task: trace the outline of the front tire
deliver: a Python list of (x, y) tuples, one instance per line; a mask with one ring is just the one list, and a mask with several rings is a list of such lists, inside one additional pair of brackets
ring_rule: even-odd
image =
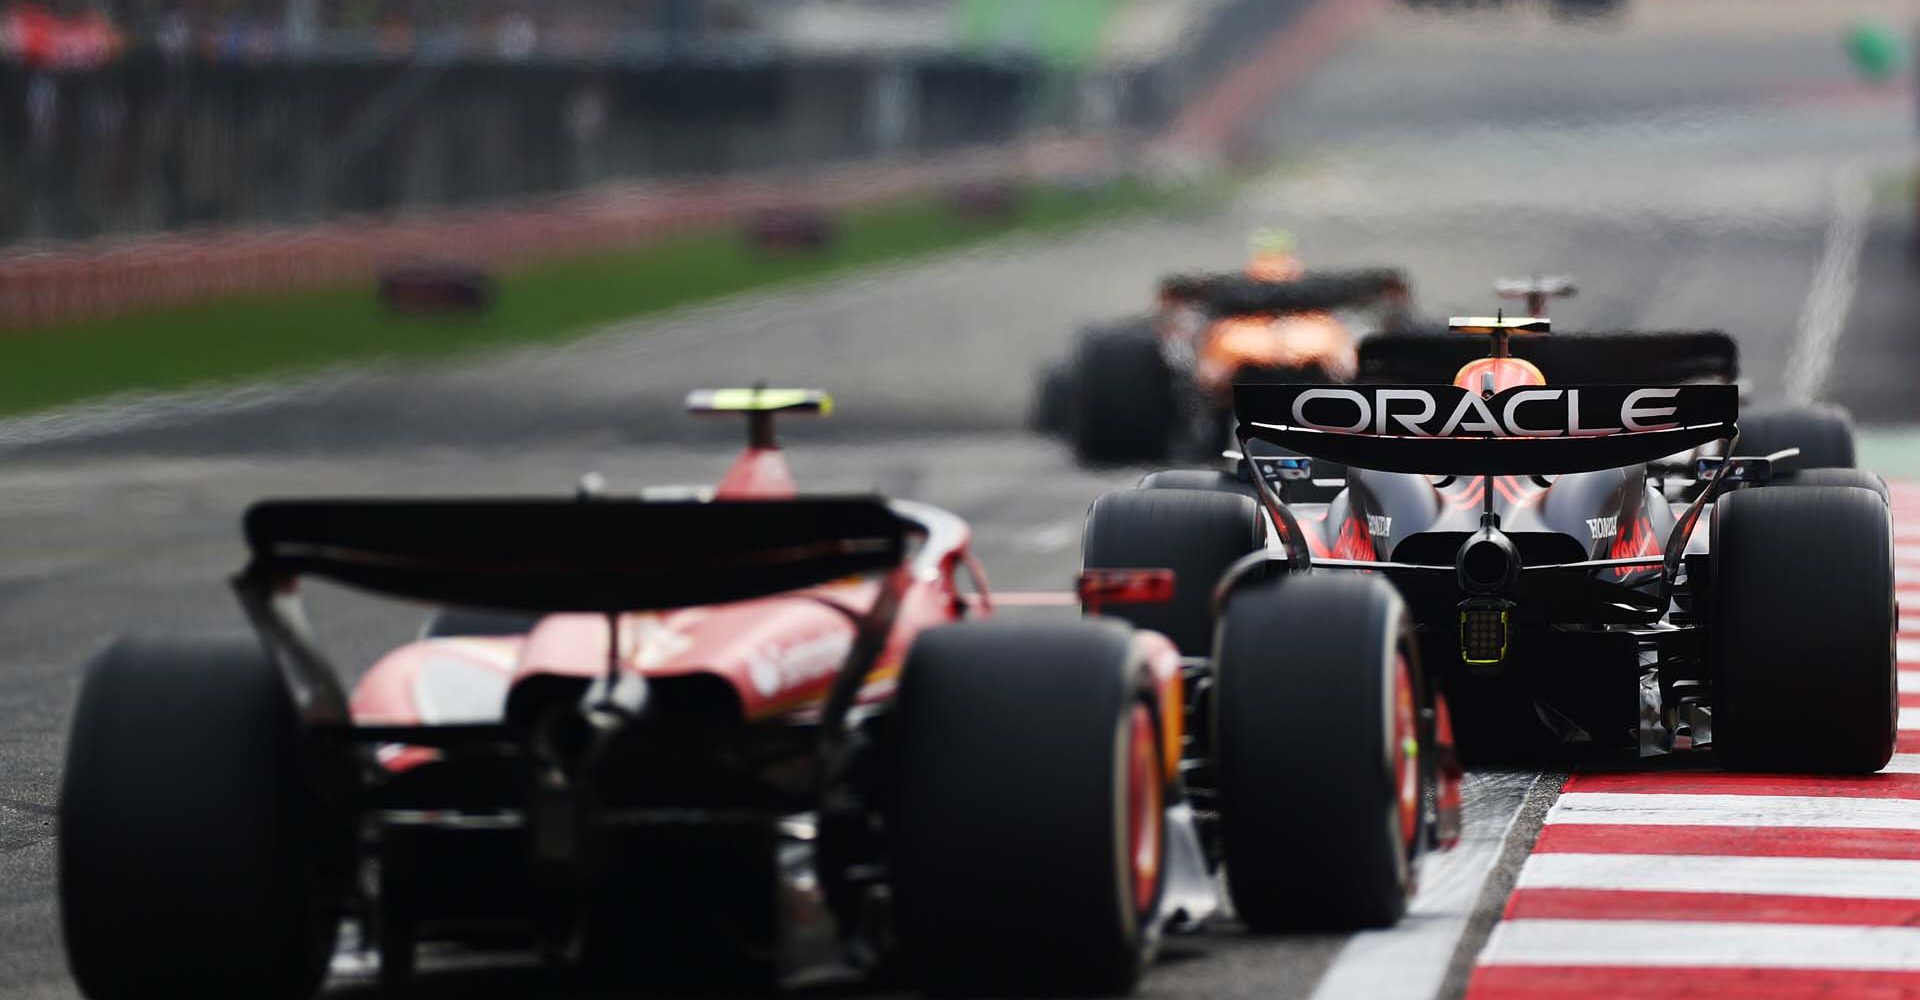
[(331, 879), (344, 873), (345, 832), (331, 827), (299, 758), (300, 730), (281, 677), (256, 639), (119, 639), (89, 666), (75, 710), (59, 809), (60, 902), (70, 968), (83, 993), (95, 999), (169, 996), (296, 998), (314, 995), (327, 969), (340, 917)]
[(1222, 616), (1216, 660), (1214, 738), (1227, 881), (1237, 912), (1256, 932), (1345, 930), (1391, 926), (1403, 915), (1413, 888), (1413, 861), (1424, 839), (1423, 808), (1433, 766), (1421, 754), (1432, 743), (1421, 731), (1421, 709), (1426, 704), (1409, 617), (1398, 592), (1382, 580), (1358, 575), (1311, 574), (1254, 586), (1233, 594)]
[(1899, 723), (1894, 642), (1896, 623), (1891, 524), (1886, 504), (1871, 490), (1851, 487), (1740, 490), (1717, 501), (1711, 520), (1711, 650), (1714, 746), (1722, 763), (1731, 769), (1824, 773), (1871, 773), (1885, 766), (1893, 753)]
[(1168, 790), (1158, 751), (1160, 726), (1149, 670), (1135, 649), (1131, 630), (1116, 623), (1076, 622), (1053, 625), (962, 624), (928, 631), (915, 643), (903, 672), (894, 724), (899, 750), (893, 827), (896, 847), (894, 881), (903, 954), (919, 986), (937, 993), (1046, 990), (1107, 994), (1131, 989), (1152, 951), (1164, 853), (1164, 800)]
[(1891, 505), (1890, 491), (1884, 479), (1876, 474), (1862, 469), (1846, 468), (1816, 468), (1794, 473), (1779, 485), (1798, 487), (1816, 486), (1839, 487), (1858, 487), (1874, 492), (1886, 504)]
[(1844, 409), (1832, 406), (1807, 407), (1741, 414), (1740, 437), (1736, 444), (1738, 455), (1760, 457), (1790, 448), (1800, 448), (1799, 455), (1784, 462), (1789, 477), (1805, 470), (1832, 468), (1854, 468), (1856, 464), (1855, 437), (1850, 417)]
[(1202, 656), (1212, 649), (1214, 628), (1211, 593), (1233, 563), (1262, 547), (1262, 524), (1255, 500), (1233, 493), (1178, 489), (1136, 489), (1104, 494), (1089, 509), (1083, 542), (1083, 567), (1090, 569), (1171, 569), (1175, 574), (1173, 600), (1159, 604), (1111, 605), (1102, 613), (1168, 636), (1185, 656)]

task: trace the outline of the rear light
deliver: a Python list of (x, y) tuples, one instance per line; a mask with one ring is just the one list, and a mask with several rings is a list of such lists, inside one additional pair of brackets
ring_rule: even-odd
[(1510, 636), (1512, 602), (1494, 599), (1477, 599), (1464, 602), (1460, 605), (1460, 644), (1462, 660), (1468, 665), (1483, 667), (1497, 667), (1507, 658)]
[(1082, 572), (1078, 581), (1077, 592), (1086, 614), (1098, 614), (1106, 604), (1153, 604), (1170, 602), (1175, 596), (1175, 573), (1169, 569), (1089, 569)]

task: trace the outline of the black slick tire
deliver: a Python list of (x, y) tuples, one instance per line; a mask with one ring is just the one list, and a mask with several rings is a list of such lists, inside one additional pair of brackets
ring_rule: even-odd
[(350, 844), (320, 810), (299, 759), (300, 731), (281, 677), (253, 637), (187, 639), (129, 638), (116, 641), (88, 667), (74, 716), (59, 807), (59, 896), (70, 968), (83, 993), (94, 999), (151, 997), (294, 998), (314, 995), (328, 967), (339, 917), (332, 881), (345, 867), (336, 854)]
[(1082, 462), (1093, 465), (1117, 465), (1162, 459), (1172, 446), (1180, 418), (1172, 377), (1154, 332), (1143, 324), (1089, 331), (1081, 337), (1074, 354), (1069, 432), (1076, 455)]
[[(1153, 707), (1150, 677), (1132, 642), (1132, 632), (1116, 622), (1046, 624), (970, 623), (936, 629), (919, 636), (904, 667), (893, 726), (898, 753), (893, 813), (896, 924), (910, 978), (934, 994), (1023, 993), (1113, 994), (1131, 989), (1152, 949), (1159, 880), (1143, 889), (1152, 905), (1140, 908), (1126, 844), (1130, 759), (1128, 748), (1137, 706)], [(1156, 848), (1164, 851), (1163, 811), (1154, 811)]]
[(1028, 422), (1029, 429), (1041, 434), (1060, 435), (1067, 433), (1071, 426), (1074, 403), (1073, 372), (1067, 363), (1054, 363), (1045, 368), (1035, 380), (1034, 396), (1029, 405)]
[[(1391, 926), (1403, 915), (1413, 888), (1413, 860), (1423, 836), (1421, 808), (1430, 768), (1420, 761), (1419, 708), (1425, 704), (1408, 614), (1396, 590), (1380, 579), (1357, 575), (1313, 574), (1242, 588), (1229, 599), (1221, 621), (1212, 704), (1215, 763), (1227, 881), (1236, 911), (1255, 932), (1328, 931)], [(1418, 741), (1414, 755), (1406, 754), (1409, 731)]]
[(1167, 635), (1185, 656), (1207, 655), (1213, 644), (1212, 592), (1223, 575), (1235, 562), (1262, 547), (1261, 522), (1255, 500), (1239, 494), (1180, 489), (1136, 489), (1104, 494), (1089, 509), (1083, 541), (1082, 564), (1087, 569), (1171, 569), (1175, 574), (1173, 600), (1160, 604), (1108, 605), (1101, 613)]
[(1887, 506), (1875, 493), (1858, 487), (1739, 490), (1717, 501), (1711, 519), (1710, 652), (1712, 674), (1714, 747), (1722, 764), (1736, 770), (1867, 774), (1884, 767), (1894, 750), (1898, 722), (1894, 641), (1896, 622), (1891, 526)]
[(1739, 439), (1736, 443), (1736, 455), (1760, 457), (1790, 448), (1800, 448), (1800, 454), (1781, 463), (1789, 477), (1803, 470), (1831, 468), (1852, 468), (1856, 466), (1855, 438), (1850, 417), (1845, 410), (1831, 405), (1741, 413)]
[(1844, 468), (1817, 468), (1794, 473), (1779, 485), (1801, 487), (1809, 486), (1854, 487), (1866, 489), (1878, 495), (1884, 503), (1891, 504), (1890, 491), (1884, 479), (1876, 474), (1862, 469)]
[(1143, 476), (1136, 485), (1138, 489), (1175, 489), (1238, 494), (1257, 500), (1256, 486), (1232, 473), (1223, 471), (1199, 469), (1173, 469), (1156, 471)]

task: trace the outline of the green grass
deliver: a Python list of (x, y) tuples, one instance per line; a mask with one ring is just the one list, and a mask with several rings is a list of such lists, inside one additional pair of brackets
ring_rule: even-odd
[(1857, 439), (1857, 462), (1860, 467), (1876, 472), (1887, 478), (1920, 479), (1920, 429), (1911, 428), (1879, 427), (1861, 429)]
[(1874, 205), (1883, 207), (1894, 206), (1909, 208), (1913, 205), (1916, 192), (1916, 172), (1910, 169), (1899, 168), (1880, 171), (1870, 176), (1868, 181), (1871, 201)]
[(497, 304), (482, 317), (400, 317), (383, 310), (370, 286), (237, 298), (80, 324), (0, 334), (0, 414), (20, 414), (116, 393), (171, 390), (213, 383), (234, 383), (346, 363), (419, 361), (492, 348), (574, 338), (602, 324), (750, 290), (812, 280), (871, 264), (966, 246), (1015, 232), (1057, 230), (1116, 215), (1170, 205), (1174, 195), (1142, 184), (1123, 182), (1092, 190), (1033, 189), (1025, 192), (1017, 215), (992, 222), (958, 218), (941, 198), (922, 198), (876, 206), (847, 215), (835, 246), (819, 253), (771, 254), (748, 249), (733, 229), (689, 234), (644, 247), (558, 260), (500, 276)]

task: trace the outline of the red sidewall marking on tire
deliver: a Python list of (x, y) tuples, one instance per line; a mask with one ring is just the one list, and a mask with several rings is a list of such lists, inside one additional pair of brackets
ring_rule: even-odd
[(1394, 660), (1394, 669), (1392, 754), (1397, 803), (1404, 848), (1411, 859), (1418, 841), (1421, 793), (1417, 711), (1410, 669), (1403, 654), (1396, 653)]
[(1136, 911), (1144, 915), (1151, 910), (1157, 899), (1162, 861), (1163, 842), (1161, 826), (1164, 804), (1159, 743), (1151, 711), (1147, 705), (1135, 703), (1130, 715), (1130, 734), (1128, 742), (1128, 870), (1132, 880), (1132, 896)]

